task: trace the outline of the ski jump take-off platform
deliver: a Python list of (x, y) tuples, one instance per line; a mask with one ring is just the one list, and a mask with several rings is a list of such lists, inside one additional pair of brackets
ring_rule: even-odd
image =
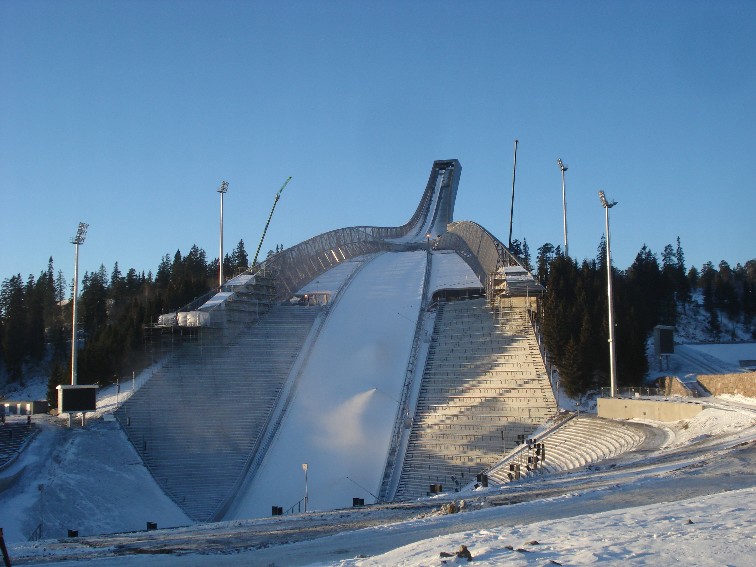
[(160, 318), (164, 330), (184, 338), (163, 354), (162, 368), (117, 411), (117, 419), (160, 486), (196, 521), (257, 517), (416, 498), (460, 489), (521, 443), (558, 411), (531, 320), (543, 289), (496, 238), (474, 222), (453, 222), (453, 211), (462, 168), (457, 160), (435, 161), (417, 210), (406, 224), (398, 227), (350, 227), (324, 233), (272, 256), (249, 271), (226, 282), (220, 292), (200, 304)]

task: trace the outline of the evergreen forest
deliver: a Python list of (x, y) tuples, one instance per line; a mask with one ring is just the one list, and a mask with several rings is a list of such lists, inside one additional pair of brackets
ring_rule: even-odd
[[(176, 310), (215, 289), (218, 283), (219, 259), (208, 262), (205, 251), (195, 245), (185, 255), (178, 251), (172, 257), (167, 253), (161, 260), (155, 273), (140, 273), (132, 268), (123, 272), (116, 261), (110, 274), (102, 264), (97, 272), (83, 274), (77, 304), (77, 383), (107, 385), (122, 376), (130, 376), (144, 368), (150, 361), (145, 345), (145, 328), (156, 322), (159, 315)], [(73, 285), (68, 286), (61, 270), (56, 272), (51, 257), (46, 268), (36, 279), (32, 274), (24, 281), (20, 274), (5, 279), (0, 288), (0, 378), (5, 373), (7, 381), (23, 385), (27, 374), (48, 374), (48, 400), (53, 406), (57, 404), (56, 385), (70, 383), (71, 369), (71, 333)], [(224, 260), (224, 274), (232, 275), (248, 268), (248, 257), (242, 239), (231, 254), (226, 254)]]
[[(733, 268), (723, 259), (716, 267), (709, 261), (699, 269), (692, 267), (686, 270), (683, 250), (678, 237), (676, 246), (666, 245), (660, 259), (645, 244), (636, 256), (632, 265), (623, 271), (612, 266), (612, 275), (617, 381), (617, 387), (642, 386), (649, 371), (647, 348), (656, 325), (676, 326), (679, 314), (689, 308), (695, 294), (703, 299), (703, 307), (708, 317), (708, 333), (717, 341), (733, 340), (735, 336), (728, 336), (721, 324), (722, 316), (751, 330), (751, 338), (756, 340), (756, 325), (754, 319), (756, 307), (756, 258)], [(546, 288), (539, 315), (539, 321), (548, 356), (559, 372), (561, 384), (569, 396), (577, 397), (601, 385), (609, 384), (609, 371), (608, 285), (605, 241), (602, 236), (595, 259), (580, 262), (563, 254), (558, 246), (547, 243), (539, 248), (535, 267), (531, 266), (527, 255), (522, 255), (522, 261)]]
[[(145, 331), (161, 314), (171, 312), (212, 291), (218, 283), (219, 259), (207, 260), (205, 251), (195, 245), (185, 254), (164, 255), (154, 274), (121, 269), (117, 262), (109, 273), (103, 265), (97, 272), (83, 274), (78, 302), (78, 383), (104, 385), (143, 369), (150, 361), (145, 344)], [(683, 251), (678, 237), (676, 246), (667, 245), (659, 257), (644, 245), (626, 271), (612, 268), (618, 386), (641, 385), (648, 372), (647, 344), (655, 325), (674, 325), (696, 294), (703, 298), (711, 334), (719, 340), (729, 340), (720, 323), (722, 315), (751, 329), (755, 340), (756, 259), (732, 267), (725, 261), (686, 269)], [(512, 251), (546, 288), (538, 317), (549, 359), (558, 369), (562, 385), (570, 396), (580, 395), (608, 381), (607, 271), (605, 243), (602, 237), (595, 259), (578, 260), (566, 256), (549, 242), (539, 248), (533, 265), (527, 242), (513, 241)], [(19, 274), (3, 280), (0, 290), (0, 380), (23, 385), (26, 375), (48, 375), (48, 401), (56, 403), (55, 386), (70, 382), (72, 288), (50, 258), (46, 270), (25, 280)], [(231, 254), (224, 257), (224, 274), (232, 275), (247, 268), (249, 260), (241, 240)]]

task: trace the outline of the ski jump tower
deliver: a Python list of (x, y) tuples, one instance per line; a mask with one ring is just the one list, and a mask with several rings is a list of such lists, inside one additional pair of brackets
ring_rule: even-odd
[[(468, 287), (486, 291), (485, 305), (479, 311), (514, 307), (533, 310), (543, 289), (499, 240), (475, 222), (454, 222), (454, 207), (461, 174), (460, 162), (453, 159), (435, 161), (417, 208), (405, 224), (394, 227), (353, 226), (325, 232), (271, 256), (247, 272), (228, 281), (214, 295), (179, 312), (163, 316), (163, 325), (208, 330), (207, 339), (183, 344), (139, 391), (116, 412), (116, 417), (149, 470), (168, 495), (196, 521), (224, 519), (245, 484), (249, 482), (275, 436), (300, 372), (329, 312), (328, 299), (310, 309), (295, 308), (302, 287), (330, 270), (357, 258), (384, 252), (428, 251), (423, 296), (430, 301), (433, 290), (428, 291), (432, 250), (458, 254), (474, 274)], [(389, 500), (397, 493), (412, 496), (412, 491), (427, 484), (426, 480), (411, 481), (412, 467), (409, 460), (402, 470), (404, 417), (399, 411), (382, 485), (374, 488)], [(221, 412), (215, 419), (198, 418), (200, 408), (215, 408)], [(423, 335), (418, 322), (412, 352)], [(221, 418), (229, 410), (236, 416), (232, 421)], [(475, 393), (476, 404), (488, 393)], [(417, 425), (411, 434), (421, 435)]]

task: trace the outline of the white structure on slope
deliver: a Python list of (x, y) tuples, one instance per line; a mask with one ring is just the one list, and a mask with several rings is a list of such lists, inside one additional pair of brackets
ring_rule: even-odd
[(309, 505), (311, 509), (328, 509), (351, 506), (353, 497), (371, 498), (370, 493), (377, 494), (393, 426), (422, 297), (426, 253), (412, 252), (382, 254), (364, 266), (333, 305), (323, 328), (297, 381), (296, 391), (273, 444), (255, 477), (239, 497), (230, 517), (243, 518), (270, 514), (273, 506), (299, 511), (305, 488), (302, 464), (308, 463)]

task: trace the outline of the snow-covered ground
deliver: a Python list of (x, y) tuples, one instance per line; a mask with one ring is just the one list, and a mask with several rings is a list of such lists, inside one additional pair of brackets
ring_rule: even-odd
[[(628, 509), (499, 527), (495, 523), (500, 510), (492, 509), (479, 513), (480, 527), (427, 539), (395, 549), (374, 557), (338, 562), (342, 566), (422, 566), (443, 564), (442, 552), (455, 552), (464, 544), (473, 556), (475, 565), (590, 565), (594, 564), (651, 565), (675, 564), (690, 565), (752, 565), (756, 528), (751, 508), (756, 501), (756, 489), (750, 488), (718, 495), (679, 501), (671, 504), (664, 502)], [(454, 557), (445, 564), (464, 564), (468, 561)]]
[[(453, 553), (465, 544), (478, 565), (612, 564), (655, 565), (669, 562), (687, 565), (752, 565), (756, 539), (756, 400), (739, 397), (712, 398), (717, 407), (705, 410), (692, 420), (662, 425), (669, 441), (661, 449), (631, 453), (602, 466), (510, 485), (401, 504), (301, 514), (294, 516), (227, 522), (145, 532), (11, 543), (9, 547), (15, 566), (48, 563), (114, 565), (319, 565), (366, 566), (403, 565), (409, 567), (467, 563), (454, 557), (442, 559), (440, 552)], [(101, 470), (78, 476), (75, 455), (59, 465), (57, 475), (106, 496), (114, 491), (110, 475)], [(79, 511), (79, 520), (96, 520), (114, 512), (95, 508)], [(0, 499), (4, 524), (22, 503)], [(140, 482), (135, 476), (118, 483), (129, 487)], [(134, 493), (134, 508), (148, 499)], [(450, 501), (461, 511), (449, 514)], [(122, 502), (117, 492), (112, 499)]]
[[(467, 562), (454, 557), (439, 557), (466, 545), (479, 565), (610, 564), (655, 565), (666, 561), (694, 565), (751, 565), (756, 539), (753, 511), (756, 500), (756, 400), (733, 395), (706, 399), (711, 407), (689, 421), (657, 425), (666, 441), (658, 448), (638, 451), (598, 466), (489, 489), (403, 504), (326, 511), (334, 505), (349, 505), (365, 486), (375, 493), (387, 451), (384, 446), (359, 459), (343, 459), (356, 440), (394, 418), (396, 411), (393, 371), (377, 363), (375, 338), (382, 336), (390, 357), (405, 362), (419, 307), (425, 252), (382, 256), (408, 259), (403, 265), (381, 266), (380, 257), (358, 271), (348, 287), (355, 291), (337, 301), (324, 328), (320, 354), (313, 350), (310, 386), (304, 374), (290, 418), (302, 428), (306, 444), (295, 433), (279, 432), (279, 454), (272, 453), (251, 498), (267, 516), (271, 503), (288, 506), (303, 496), (304, 478), (300, 463), (310, 463), (310, 514), (195, 525), (160, 490), (109, 413), (145, 381), (156, 368), (99, 391), (97, 414), (90, 415), (87, 429), (64, 427), (66, 419), (36, 418), (42, 431), (11, 466), (0, 472), (0, 522), (15, 565), (48, 563), (114, 565), (437, 565)], [(465, 287), (471, 276), (455, 255), (434, 252), (430, 288)], [(674, 370), (680, 373), (701, 372), (701, 364), (730, 370), (733, 357), (754, 357), (711, 350), (695, 354), (693, 345), (685, 345)], [(327, 377), (347, 372), (349, 357), (372, 369), (371, 379), (331, 391)], [(360, 344), (357, 327), (328, 339), (328, 326), (340, 316), (346, 326), (373, 320), (371, 345)], [(345, 283), (358, 265), (352, 263), (320, 278), (312, 290), (333, 292)], [(394, 285), (362, 286), (371, 279), (371, 264), (380, 273), (393, 269), (404, 294), (397, 308)], [(45, 398), (46, 382), (40, 379), (14, 395), (15, 400)], [(337, 491), (346, 501), (329, 500), (329, 485), (337, 481), (348, 486)], [(269, 464), (285, 457), (294, 470), (283, 474)], [(317, 443), (327, 437), (340, 441), (340, 452)], [(324, 399), (334, 404), (323, 416), (311, 413), (312, 407), (323, 407)], [(279, 483), (294, 497), (285, 500), (273, 491)], [(25, 541), (39, 525), (45, 541)], [(329, 471), (330, 481), (323, 484), (314, 471)], [(161, 529), (144, 533), (146, 522), (156, 522)], [(78, 530), (80, 538), (65, 538), (68, 529)], [(462, 510), (448, 514), (450, 502)], [(313, 446), (321, 452), (305, 453)]]
[(734, 367), (739, 367), (741, 362), (747, 360), (752, 361), (756, 361), (756, 343), (732, 343), (730, 344), (708, 344), (686, 345), (687, 347), (701, 352), (730, 364)]
[(430, 294), (441, 289), (473, 289), (480, 288), (481, 284), (474, 272), (469, 266), (456, 252), (450, 251), (434, 251), (432, 255), (432, 264), (433, 268), (429, 284)]
[(87, 429), (74, 428), (70, 431), (57, 425), (46, 424), (19, 461), (0, 474), (0, 479), (21, 473), (17, 483), (0, 494), (0, 525), (8, 542), (25, 541), (41, 524), (43, 537), (59, 537), (66, 534), (68, 529), (79, 529), (81, 534), (117, 531), (125, 529), (144, 529), (146, 521), (153, 521), (166, 526), (186, 525), (192, 522), (158, 487), (121, 430), (113, 423), (97, 422)]

